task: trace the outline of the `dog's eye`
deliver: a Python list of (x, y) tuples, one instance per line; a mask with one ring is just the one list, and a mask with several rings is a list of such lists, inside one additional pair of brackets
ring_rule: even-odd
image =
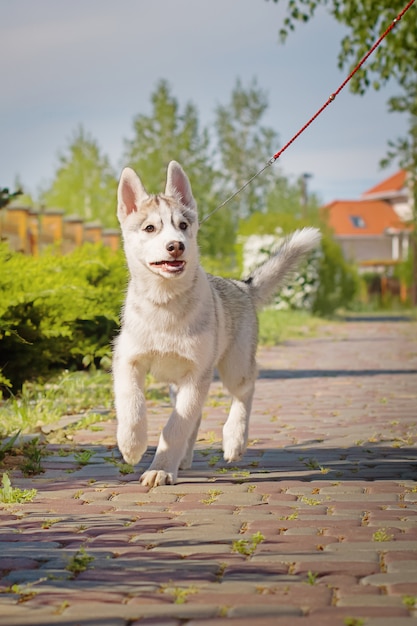
[(179, 227), (180, 229), (184, 231), (187, 230), (188, 226), (189, 225), (185, 222), (180, 222)]
[(144, 228), (145, 231), (149, 233), (154, 232), (155, 228), (153, 225), (149, 224)]

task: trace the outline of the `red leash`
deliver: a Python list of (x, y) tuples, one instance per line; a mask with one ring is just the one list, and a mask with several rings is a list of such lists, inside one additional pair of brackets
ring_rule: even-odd
[(346, 78), (334, 93), (331, 94), (327, 100), (322, 106), (307, 122), (279, 151), (274, 154), (264, 167), (251, 177), (246, 183), (230, 196), (221, 204), (204, 218), (200, 223), (204, 222), (211, 216), (235, 197), (242, 191), (257, 177), (277, 160), (283, 153), (312, 123), (327, 107), (330, 104), (334, 101), (336, 97), (357, 72), (395, 26), (409, 9), (414, 4), (415, 0), (410, 0), (405, 7), (394, 19), (388, 27)]

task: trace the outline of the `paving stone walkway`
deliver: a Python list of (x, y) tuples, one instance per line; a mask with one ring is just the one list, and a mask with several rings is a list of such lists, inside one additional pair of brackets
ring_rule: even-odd
[(181, 474), (177, 485), (149, 489), (138, 485), (138, 477), (150, 460), (160, 430), (170, 410), (164, 401), (149, 404), (152, 447), (134, 473), (126, 473), (115, 446), (115, 419), (104, 413), (103, 421), (53, 444), (55, 426), (49, 429), (48, 455), (42, 461), (45, 473), (26, 479), (17, 470), (10, 475), (13, 487), (38, 490), (32, 502), (0, 505), (0, 625), (5, 626), (146, 626), (199, 626), (411, 626), (417, 624), (417, 323), (361, 320), (323, 326), (318, 337), (292, 341), (259, 352), (260, 369), (252, 417), (249, 448), (243, 460), (231, 468), (222, 461), (220, 446), (221, 428), (228, 410), (228, 401), (219, 382), (214, 381), (203, 419), (192, 469)]

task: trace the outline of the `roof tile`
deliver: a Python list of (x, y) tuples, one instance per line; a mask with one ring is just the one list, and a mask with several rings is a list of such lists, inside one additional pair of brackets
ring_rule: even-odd
[(404, 187), (406, 183), (406, 171), (401, 170), (396, 173), (370, 189), (366, 191), (362, 194), (362, 198), (368, 195), (381, 194), (393, 192), (397, 192), (401, 191)]
[(404, 229), (405, 225), (400, 219), (389, 203), (381, 200), (349, 200), (347, 201), (335, 201), (327, 205), (322, 209), (325, 219), (336, 235), (341, 236), (345, 236), (354, 235), (359, 236), (382, 235), (387, 228)]

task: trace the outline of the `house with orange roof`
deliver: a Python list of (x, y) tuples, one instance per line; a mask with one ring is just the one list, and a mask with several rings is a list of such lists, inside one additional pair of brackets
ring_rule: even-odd
[(336, 239), (341, 246), (346, 259), (358, 263), (361, 269), (369, 268), (379, 271), (408, 257), (410, 241), (412, 209), (412, 193), (408, 183), (407, 174), (404, 170), (400, 171), (363, 193), (359, 200), (336, 200), (323, 207), (322, 212)]

